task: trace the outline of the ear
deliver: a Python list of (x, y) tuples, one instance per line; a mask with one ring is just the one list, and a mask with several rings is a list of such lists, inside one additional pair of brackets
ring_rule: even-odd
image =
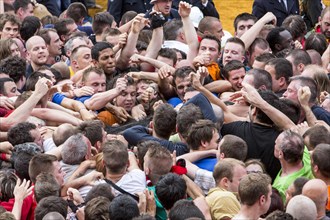
[(317, 165), (314, 165), (312, 168), (315, 174), (316, 173), (317, 173), (319, 169)]
[[(27, 61), (31, 61), (30, 51), (29, 53), (27, 50), (26, 55), (26, 59)], [(1, 33), (1, 32), (0, 31), (0, 33)]]
[(96, 60), (92, 59), (93, 66), (94, 64), (97, 68), (99, 63), (97, 60)]
[(225, 154), (224, 153), (220, 153), (220, 158), (221, 160), (225, 158)]
[(245, 60), (245, 55), (242, 55), (241, 60), (242, 64)]
[(265, 195), (261, 195), (263, 196), (260, 196), (259, 201), (260, 205), (264, 205), (266, 203), (266, 199)]
[(279, 51), (282, 49), (281, 45), (279, 44), (275, 44), (275, 49)]
[(279, 159), (283, 158), (283, 153), (280, 149), (279, 152)]
[(252, 115), (255, 116), (256, 115), (258, 110), (257, 109), (256, 107), (253, 107), (251, 110)]
[(262, 91), (267, 90), (265, 85), (260, 86), (258, 89), (261, 90), (264, 90)]
[(154, 129), (154, 125), (153, 121), (150, 121), (149, 126), (151, 129)]
[(286, 81), (284, 77), (280, 77), (279, 80), (279, 84), (281, 87), (285, 85), (286, 83)]
[(60, 38), (62, 42), (66, 42), (66, 40), (65, 35), (60, 35)]
[(303, 72), (305, 65), (303, 63), (299, 63), (297, 66), (298, 71), (301, 73)]
[(78, 62), (75, 60), (73, 60), (72, 59), (71, 64), (75, 69), (78, 69), (79, 67)]
[(102, 146), (101, 141), (97, 141), (95, 144), (95, 146), (93, 146), (97, 149), (98, 153), (101, 148), (101, 144)]
[(19, 16), (21, 16), (23, 13), (23, 8), (21, 7), (17, 10), (16, 14)]
[(206, 148), (208, 142), (206, 141), (201, 141), (200, 143), (200, 147), (201, 146), (204, 148)]
[(146, 176), (148, 176), (150, 173), (150, 169), (149, 168), (145, 168), (144, 171)]
[(229, 181), (230, 182), (228, 178), (226, 177), (225, 177), (220, 180), (220, 184), (224, 187), (226, 188), (224, 189), (228, 189), (229, 185)]

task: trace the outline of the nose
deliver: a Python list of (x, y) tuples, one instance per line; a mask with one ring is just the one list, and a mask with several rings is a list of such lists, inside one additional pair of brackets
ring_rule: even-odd
[(126, 99), (127, 100), (132, 100), (132, 98), (131, 94), (127, 94)]

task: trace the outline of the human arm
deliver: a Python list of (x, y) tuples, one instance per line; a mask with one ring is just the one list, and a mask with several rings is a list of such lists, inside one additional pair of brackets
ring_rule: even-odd
[(311, 127), (315, 125), (317, 120), (315, 116), (310, 107), (309, 102), (311, 94), (310, 88), (306, 86), (305, 86), (298, 89), (298, 99), (301, 106), (305, 114), (306, 120), (309, 126)]
[(128, 171), (131, 171), (135, 169), (140, 169), (138, 165), (137, 159), (135, 155), (132, 151), (128, 151), (128, 156), (129, 164)]
[(92, 120), (96, 118), (96, 115), (91, 112), (90, 111), (86, 109), (86, 107), (82, 102), (78, 101), (68, 98), (64, 98), (61, 103), (61, 107), (62, 105), (65, 109), (66, 108), (76, 111), (74, 112), (79, 112), (79, 113), (81, 117), (84, 121), (87, 120)]
[(118, 38), (119, 38), (118, 44), (116, 44), (113, 48), (113, 50), (114, 54), (118, 54), (116, 53), (118, 52), (125, 46), (127, 42), (127, 38), (128, 36), (126, 32), (121, 34), (120, 34)]
[(29, 179), (27, 182), (25, 179), (22, 181), (18, 178), (17, 179), (16, 184), (13, 192), (15, 200), (14, 205), (12, 210), (12, 214), (14, 215), (16, 219), (21, 219), (21, 213), (24, 199), (32, 193), (33, 186), (30, 187), (30, 183)]
[(48, 101), (47, 102), (47, 108), (56, 110), (61, 111), (62, 111), (71, 115), (75, 117), (78, 117), (79, 119), (80, 116), (78, 112), (72, 110), (75, 110), (73, 109), (70, 108), (70, 109), (61, 105), (59, 105), (55, 103)]
[(39, 101), (42, 98), (47, 94), (49, 87), (51, 83), (48, 79), (44, 78), (40, 78), (36, 84), (35, 86), (35, 90), (31, 96), (21, 105), (11, 113), (8, 117), (4, 118), (0, 118), (0, 130), (5, 131), (10, 130), (8, 129), (12, 127), (16, 124), (25, 121), (30, 115), (33, 109)]
[(187, 194), (193, 199), (195, 199), (201, 196), (204, 196), (204, 194), (200, 187), (195, 183), (187, 176), (186, 175), (182, 175), (182, 177), (185, 181), (187, 186)]
[(177, 158), (179, 159), (181, 158), (186, 160), (187, 161), (194, 162), (208, 157), (215, 156), (216, 156), (217, 150), (206, 150), (204, 151), (196, 151), (192, 152), (182, 155), (179, 157)]
[(154, 72), (147, 72), (141, 71), (139, 72), (130, 72), (127, 74), (133, 78), (133, 79), (137, 81), (141, 79), (150, 80), (151, 80), (157, 83), (159, 82), (159, 78), (158, 73)]
[(158, 70), (158, 76), (159, 80), (158, 83), (159, 91), (163, 94), (165, 99), (168, 99), (172, 97), (176, 96), (176, 92), (174, 88), (171, 83), (172, 83), (173, 78), (172, 76), (175, 70), (175, 69), (169, 66), (169, 65), (165, 65), (167, 66), (164, 66)]
[(139, 54), (134, 54), (131, 58), (132, 61), (135, 62), (140, 62), (141, 64), (142, 71), (146, 71), (146, 72), (154, 70), (152, 69), (154, 68), (147, 67), (143, 67), (142, 64), (146, 64), (146, 63), (158, 69), (166, 65), (168, 65), (167, 64), (163, 62), (156, 59), (156, 56), (155, 58), (151, 57), (144, 56)]
[(82, 162), (78, 167), (72, 174), (69, 178), (68, 181), (69, 182), (74, 180), (84, 175), (85, 175), (86, 171), (89, 169), (94, 169), (96, 165), (96, 162), (93, 160), (86, 160)]
[(34, 108), (31, 113), (31, 116), (34, 116), (46, 121), (47, 121), (48, 125), (50, 123), (62, 124), (63, 123), (69, 123), (76, 126), (77, 125), (78, 125), (83, 121), (65, 112), (53, 109), (43, 108)]
[(108, 111), (113, 115), (114, 115), (116, 119), (118, 122), (119, 123), (123, 123), (127, 121), (127, 119), (131, 117), (123, 107), (116, 106), (111, 104), (112, 103), (107, 103), (105, 107), (107, 111)]
[(232, 88), (232, 86), (230, 82), (226, 80), (217, 80), (212, 82), (205, 85), (204, 86), (205, 88), (211, 92), (220, 93), (222, 93), (228, 91)]

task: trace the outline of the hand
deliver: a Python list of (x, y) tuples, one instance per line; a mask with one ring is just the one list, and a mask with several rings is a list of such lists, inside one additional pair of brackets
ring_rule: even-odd
[(101, 172), (93, 171), (88, 174), (80, 178), (84, 178), (86, 185), (91, 185), (91, 186), (95, 185), (95, 181), (100, 180), (98, 179), (103, 179), (104, 177), (102, 173)]
[(150, 191), (146, 189), (145, 192), (147, 205), (146, 206), (146, 210), (147, 214), (149, 214), (151, 216), (155, 216), (156, 214), (156, 204), (154, 195), (154, 191), (150, 190)]
[(30, 185), (30, 180), (26, 181), (26, 179), (23, 180), (23, 182), (21, 182), (20, 178), (17, 178), (17, 181), (14, 190), (13, 195), (14, 193), (15, 200), (19, 201), (20, 199), (21, 201), (23, 200), (32, 193), (32, 190), (34, 186), (29, 187)]
[(85, 220), (85, 216), (84, 211), (85, 206), (83, 207), (78, 208), (78, 209), (75, 214), (78, 220)]
[(0, 107), (2, 107), (8, 110), (15, 109), (14, 106), (14, 102), (7, 97), (5, 96), (0, 96)]
[(191, 72), (189, 75), (190, 78), (192, 83), (193, 88), (197, 89), (195, 90), (200, 90), (202, 87), (202, 85), (200, 81), (200, 75), (197, 73)]
[(70, 187), (69, 189), (68, 187), (67, 193), (68, 197), (77, 204), (80, 204), (84, 202), (84, 200), (81, 196), (78, 190)]
[(128, 75), (126, 76), (128, 76), (134, 79), (135, 82), (136, 80), (136, 82), (141, 79), (140, 75), (141, 77), (141, 73), (139, 72), (130, 72), (126, 74)]
[(35, 86), (35, 91), (33, 92), (39, 95), (42, 96), (46, 95), (52, 85), (52, 82), (46, 78), (44, 77), (41, 78), (40, 77)]
[(204, 66), (200, 66), (197, 70), (197, 74), (201, 75), (200, 76), (200, 79), (202, 85), (204, 83), (204, 79), (209, 75), (209, 73), (208, 69)]
[(148, 19), (144, 18), (142, 15), (138, 14), (133, 20), (131, 28), (132, 33), (138, 34), (147, 24), (148, 26)]
[(80, 115), (83, 121), (87, 121), (96, 119), (97, 118), (97, 114), (93, 111), (91, 110), (87, 110), (87, 108), (85, 113), (82, 113), (82, 110), (80, 110)]
[(124, 33), (123, 33), (119, 35), (119, 39), (118, 44), (119, 48), (122, 48), (126, 45), (128, 36), (126, 32)]
[(127, 89), (127, 81), (126, 77), (121, 77), (123, 78), (119, 78), (117, 79), (115, 88), (117, 91), (119, 95), (122, 91), (123, 91)]
[(274, 24), (272, 25), (276, 26), (277, 20), (275, 15), (271, 12), (268, 12), (261, 18), (265, 25), (266, 24), (267, 24), (271, 22), (271, 24)]
[(292, 131), (297, 133), (301, 136), (303, 136), (303, 134), (311, 127), (309, 127), (307, 122), (305, 120), (304, 122), (294, 126), (291, 128), (289, 129), (292, 130)]
[(138, 64), (142, 62), (143, 62), (143, 58), (145, 57), (139, 54), (133, 54), (130, 59), (131, 62), (133, 63), (137, 63)]
[(164, 80), (167, 79), (174, 74), (175, 70), (176, 69), (168, 65), (165, 65), (161, 67), (158, 71), (158, 75), (160, 80)]
[(118, 122), (119, 123), (123, 123), (127, 121), (127, 119), (131, 117), (124, 108), (117, 106), (111, 106), (111, 110), (110, 111), (115, 117)]
[(295, 48), (296, 49), (303, 49), (303, 47), (301, 43), (297, 40), (294, 42)]
[(10, 143), (7, 141), (3, 142), (1, 142), (0, 145), (0, 152), (8, 154), (12, 154), (12, 152), (14, 149), (14, 148), (11, 143)]
[(243, 87), (241, 91), (242, 91), (242, 96), (244, 97), (245, 101), (249, 102), (251, 104), (256, 107), (260, 106), (264, 101), (256, 89), (250, 85), (246, 83), (242, 83)]
[(151, 87), (148, 87), (141, 95), (141, 101), (144, 103), (148, 103), (152, 101), (152, 100), (156, 98), (155, 94), (155, 90)]
[(311, 92), (309, 87), (305, 86), (304, 87), (300, 87), (298, 90), (298, 99), (301, 106), (307, 106), (309, 105), (309, 101), (311, 96)]
[(172, 166), (175, 166), (177, 162), (176, 151), (175, 149), (171, 155), (172, 159)]
[(153, 110), (155, 111), (160, 105), (164, 103), (162, 100), (158, 100), (160, 101), (155, 102), (153, 106)]
[(76, 89), (73, 90), (73, 93), (75, 97), (90, 96), (92, 96), (94, 93), (94, 89), (92, 87), (88, 86), (83, 86), (83, 87)]
[(182, 18), (186, 18), (189, 17), (191, 11), (191, 7), (193, 7), (188, 3), (181, 1), (180, 0), (179, 7), (179, 11), (178, 9), (179, 14)]
[(132, 117), (134, 120), (138, 121), (143, 120), (147, 116), (142, 105), (140, 104), (135, 106), (134, 106), (131, 111)]
[(147, 207), (146, 194), (143, 192), (137, 192), (139, 193), (135, 193), (139, 196), (139, 201), (138, 206), (140, 214), (146, 213), (146, 205)]

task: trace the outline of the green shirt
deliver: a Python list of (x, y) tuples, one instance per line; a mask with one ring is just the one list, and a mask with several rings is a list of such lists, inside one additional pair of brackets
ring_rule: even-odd
[(147, 189), (154, 192), (154, 196), (156, 204), (156, 216), (155, 216), (157, 220), (167, 220), (167, 215), (166, 211), (163, 207), (158, 198), (155, 191), (155, 186), (146, 187), (149, 188)]

